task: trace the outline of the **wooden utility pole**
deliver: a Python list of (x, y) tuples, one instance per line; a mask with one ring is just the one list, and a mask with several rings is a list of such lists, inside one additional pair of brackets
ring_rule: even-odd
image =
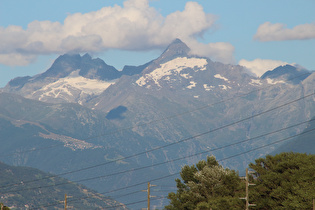
[(256, 206), (256, 204), (250, 204), (249, 201), (249, 191), (248, 187), (251, 185), (256, 185), (254, 184), (249, 183), (249, 175), (248, 168), (246, 168), (246, 199), (247, 197), (246, 202), (246, 210), (248, 210), (250, 206)]
[[(65, 194), (64, 207), (65, 210), (67, 210), (68, 206), (67, 205), (67, 198), (71, 198), (73, 196), (67, 196), (67, 194)], [(69, 206), (69, 208), (74, 208), (71, 206)]]
[(150, 199), (151, 197), (155, 197), (156, 196), (151, 196), (150, 193), (150, 187), (157, 186), (155, 185), (151, 185), (149, 181), (148, 183), (147, 190), (141, 190), (143, 191), (147, 191), (147, 202), (148, 200), (147, 205), (147, 210), (150, 210)]
[(67, 194), (65, 194), (65, 200), (64, 205), (64, 209), (67, 210)]
[(150, 210), (150, 182), (148, 182), (148, 195), (147, 200), (148, 198), (148, 203), (147, 206), (148, 204), (147, 209)]
[(248, 173), (249, 175), (248, 168), (246, 168), (246, 174), (245, 178), (246, 184), (246, 196), (244, 198), (240, 198), (240, 199), (244, 199), (246, 202), (246, 210), (249, 210), (249, 207), (252, 206), (256, 206), (256, 204), (250, 204), (249, 201), (249, 186), (252, 185), (256, 185), (254, 184), (249, 183), (249, 178)]

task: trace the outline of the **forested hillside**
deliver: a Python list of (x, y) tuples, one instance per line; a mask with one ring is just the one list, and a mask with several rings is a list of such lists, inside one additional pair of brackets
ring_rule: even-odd
[[(18, 167), (10, 166), (0, 162), (0, 191), (1, 197), (0, 202), (13, 209), (40, 209), (51, 208), (64, 209), (65, 194), (67, 198), (68, 207), (71, 207), (75, 209), (101, 209), (108, 207), (115, 206), (115, 209), (125, 209), (124, 205), (105, 196), (87, 188), (51, 174), (45, 173), (39, 170), (28, 167)], [(23, 187), (27, 184), (27, 188)]]

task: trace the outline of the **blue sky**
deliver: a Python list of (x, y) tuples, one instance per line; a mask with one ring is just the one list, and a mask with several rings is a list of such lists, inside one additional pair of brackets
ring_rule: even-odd
[(245, 66), (258, 76), (271, 68), (287, 63), (291, 64), (296, 63), (310, 70), (315, 70), (315, 0), (263, 0), (198, 0), (194, 1), (178, 0), (88, 0), (58, 0), (50, 1), (28, 0), (0, 0), (0, 87), (4, 86), (9, 80), (18, 76), (34, 75), (45, 71), (59, 55), (69, 52), (82, 54), (88, 52), (94, 57), (100, 57), (108, 64), (120, 69), (125, 65), (140, 65), (157, 57), (173, 39), (180, 38), (192, 49), (193, 53), (209, 57), (214, 60), (226, 63), (239, 64)]

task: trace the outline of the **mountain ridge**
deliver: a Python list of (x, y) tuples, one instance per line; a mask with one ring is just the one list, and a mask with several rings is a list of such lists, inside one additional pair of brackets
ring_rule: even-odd
[(297, 84), (305, 79), (312, 73), (304, 69), (299, 69), (301, 68), (292, 65), (286, 64), (288, 65), (279, 66), (272, 70), (270, 70), (264, 73), (260, 78), (263, 79), (271, 79), (284, 80), (288, 81), (292, 79), (292, 78), (296, 78), (293, 82)]
[[(104, 61), (98, 58), (94, 59), (87, 53), (82, 56), (78, 54), (66, 54), (59, 56), (48, 70), (32, 77), (19, 77), (11, 80), (2, 90), (22, 95), (27, 98), (53, 103), (61, 103), (59, 102), (86, 104), (93, 99), (96, 98), (109, 87), (113, 85), (126, 76), (137, 78), (136, 85), (142, 81), (142, 86), (150, 80), (149, 86), (154, 85), (159, 86), (159, 80), (169, 88), (182, 88), (171, 84), (180, 81), (190, 89), (194, 88), (197, 82), (192, 80), (194, 76), (200, 77), (201, 73), (197, 74), (188, 69), (200, 69), (205, 72), (212, 71), (213, 75), (209, 72), (205, 77), (215, 76), (216, 80), (204, 81), (203, 87), (208, 91), (212, 90), (216, 84), (223, 90), (239, 89), (237, 86), (231, 87), (231, 81), (239, 80), (237, 73), (249, 78), (246, 85), (259, 85), (277, 83), (288, 81), (292, 78), (299, 76), (299, 78), (292, 81), (297, 84), (307, 78), (311, 73), (306, 70), (288, 65), (284, 66), (280, 66), (270, 71), (268, 71), (259, 78), (248, 75), (246, 71), (241, 66), (225, 65), (212, 61), (208, 58), (190, 55), (190, 50), (188, 46), (179, 39), (175, 39), (158, 58), (139, 66), (126, 66), (120, 71), (111, 66), (107, 65)], [(203, 62), (203, 64), (198, 64), (198, 62)], [(217, 79), (221, 79), (221, 83)], [(237, 68), (238, 73), (235, 72)], [(298, 76), (302, 73), (304, 75)]]
[[(7, 86), (0, 95), (0, 117), (4, 126), (11, 129), (0, 129), (0, 139), (4, 145), (0, 152), (17, 154), (3, 159), (6, 163), (36, 167), (48, 172), (61, 173), (80, 168), (99, 165), (103, 166), (65, 177), (71, 180), (80, 180), (96, 176), (103, 177), (83, 183), (100, 192), (123, 188), (132, 184), (160, 178), (178, 172), (183, 165), (192, 164), (208, 155), (215, 155), (218, 160), (236, 156), (223, 162), (224, 165), (237, 170), (244, 170), (250, 161), (269, 153), (281, 145), (272, 143), (289, 135), (294, 135), (305, 129), (305, 125), (294, 127), (287, 131), (266, 135), (259, 139), (254, 137), (290, 126), (298, 121), (306, 121), (315, 115), (314, 97), (308, 97), (302, 100), (296, 100), (314, 93), (315, 73), (311, 74), (306, 78), (295, 83), (294, 78), (282, 79), (283, 74), (270, 78), (262, 79), (248, 74), (242, 66), (214, 62), (206, 58), (191, 55), (183, 42), (176, 40), (158, 58), (138, 67), (125, 66), (123, 75), (114, 80), (106, 81), (88, 78), (80, 75), (80, 69), (72, 68), (69, 74), (62, 78), (47, 77), (43, 80), (34, 82), (35, 77), (30, 79), (18, 90)], [(136, 197), (121, 198), (126, 203), (140, 199)], [(172, 184), (174, 179), (161, 180), (160, 185)], [(53, 146), (57, 142), (59, 147), (44, 150), (39, 149)], [(19, 154), (22, 149), (28, 149), (33, 152)], [(74, 147), (76, 142), (80, 142), (82, 147)], [(269, 143), (272, 146), (255, 149)], [(69, 140), (73, 140), (73, 147), (69, 147)], [(112, 164), (102, 165), (106, 160)], [(143, 186), (138, 185), (137, 190), (142, 190)], [(236, 143), (243, 140), (249, 140), (240, 144)], [(119, 159), (130, 156), (134, 158), (126, 159)], [(120, 175), (106, 176), (111, 173)], [(144, 167), (143, 171), (135, 169)], [(252, 137), (256, 140), (249, 141)], [(89, 147), (83, 145), (94, 145)]]

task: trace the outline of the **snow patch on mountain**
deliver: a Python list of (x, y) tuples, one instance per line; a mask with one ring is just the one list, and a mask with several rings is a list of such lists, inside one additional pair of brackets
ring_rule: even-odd
[(261, 80), (257, 79), (251, 79), (251, 80), (250, 84), (253, 85), (262, 85), (262, 84)]
[(276, 84), (287, 83), (285, 81), (281, 80), (275, 80), (268, 78), (266, 80), (268, 84)]
[(229, 86), (223, 85), (219, 85), (220, 88), (224, 90), (231, 89), (231, 87)]
[(183, 74), (183, 73), (180, 75), (186, 79), (189, 79), (193, 77), (188, 74)]
[(229, 82), (229, 80), (228, 79), (224, 77), (219, 74), (214, 75), (215, 78), (221, 79), (227, 82)]
[(215, 88), (215, 86), (211, 86), (211, 85), (204, 84), (203, 86), (205, 90), (206, 91), (210, 91)]
[(147, 84), (150, 81), (154, 81), (155, 84), (160, 87), (159, 80), (166, 76), (172, 75), (176, 74), (181, 76), (186, 79), (191, 77), (186, 73), (181, 73), (181, 71), (187, 68), (191, 68), (193, 69), (197, 68), (199, 69), (195, 71), (201, 70), (205, 70), (208, 63), (206, 59), (198, 58), (179, 57), (167, 62), (160, 65), (160, 67), (154, 70), (148, 74), (146, 74), (139, 78), (136, 82), (139, 86), (143, 86)]
[(38, 97), (39, 100), (42, 100), (47, 97), (52, 98), (62, 98), (69, 97), (71, 98), (78, 94), (80, 95), (84, 94), (91, 95), (98, 95), (100, 94), (110, 86), (110, 85), (115, 84), (115, 80), (109, 81), (103, 81), (95, 79), (91, 79), (85, 78), (81, 76), (73, 77), (74, 76), (70, 76), (68, 77), (62, 78), (58, 80), (57, 81), (44, 86), (40, 89), (32, 93), (32, 95), (36, 95), (40, 94)]
[(186, 87), (189, 89), (192, 89), (194, 86), (195, 88), (197, 83), (193, 81), (190, 81), (190, 85)]

